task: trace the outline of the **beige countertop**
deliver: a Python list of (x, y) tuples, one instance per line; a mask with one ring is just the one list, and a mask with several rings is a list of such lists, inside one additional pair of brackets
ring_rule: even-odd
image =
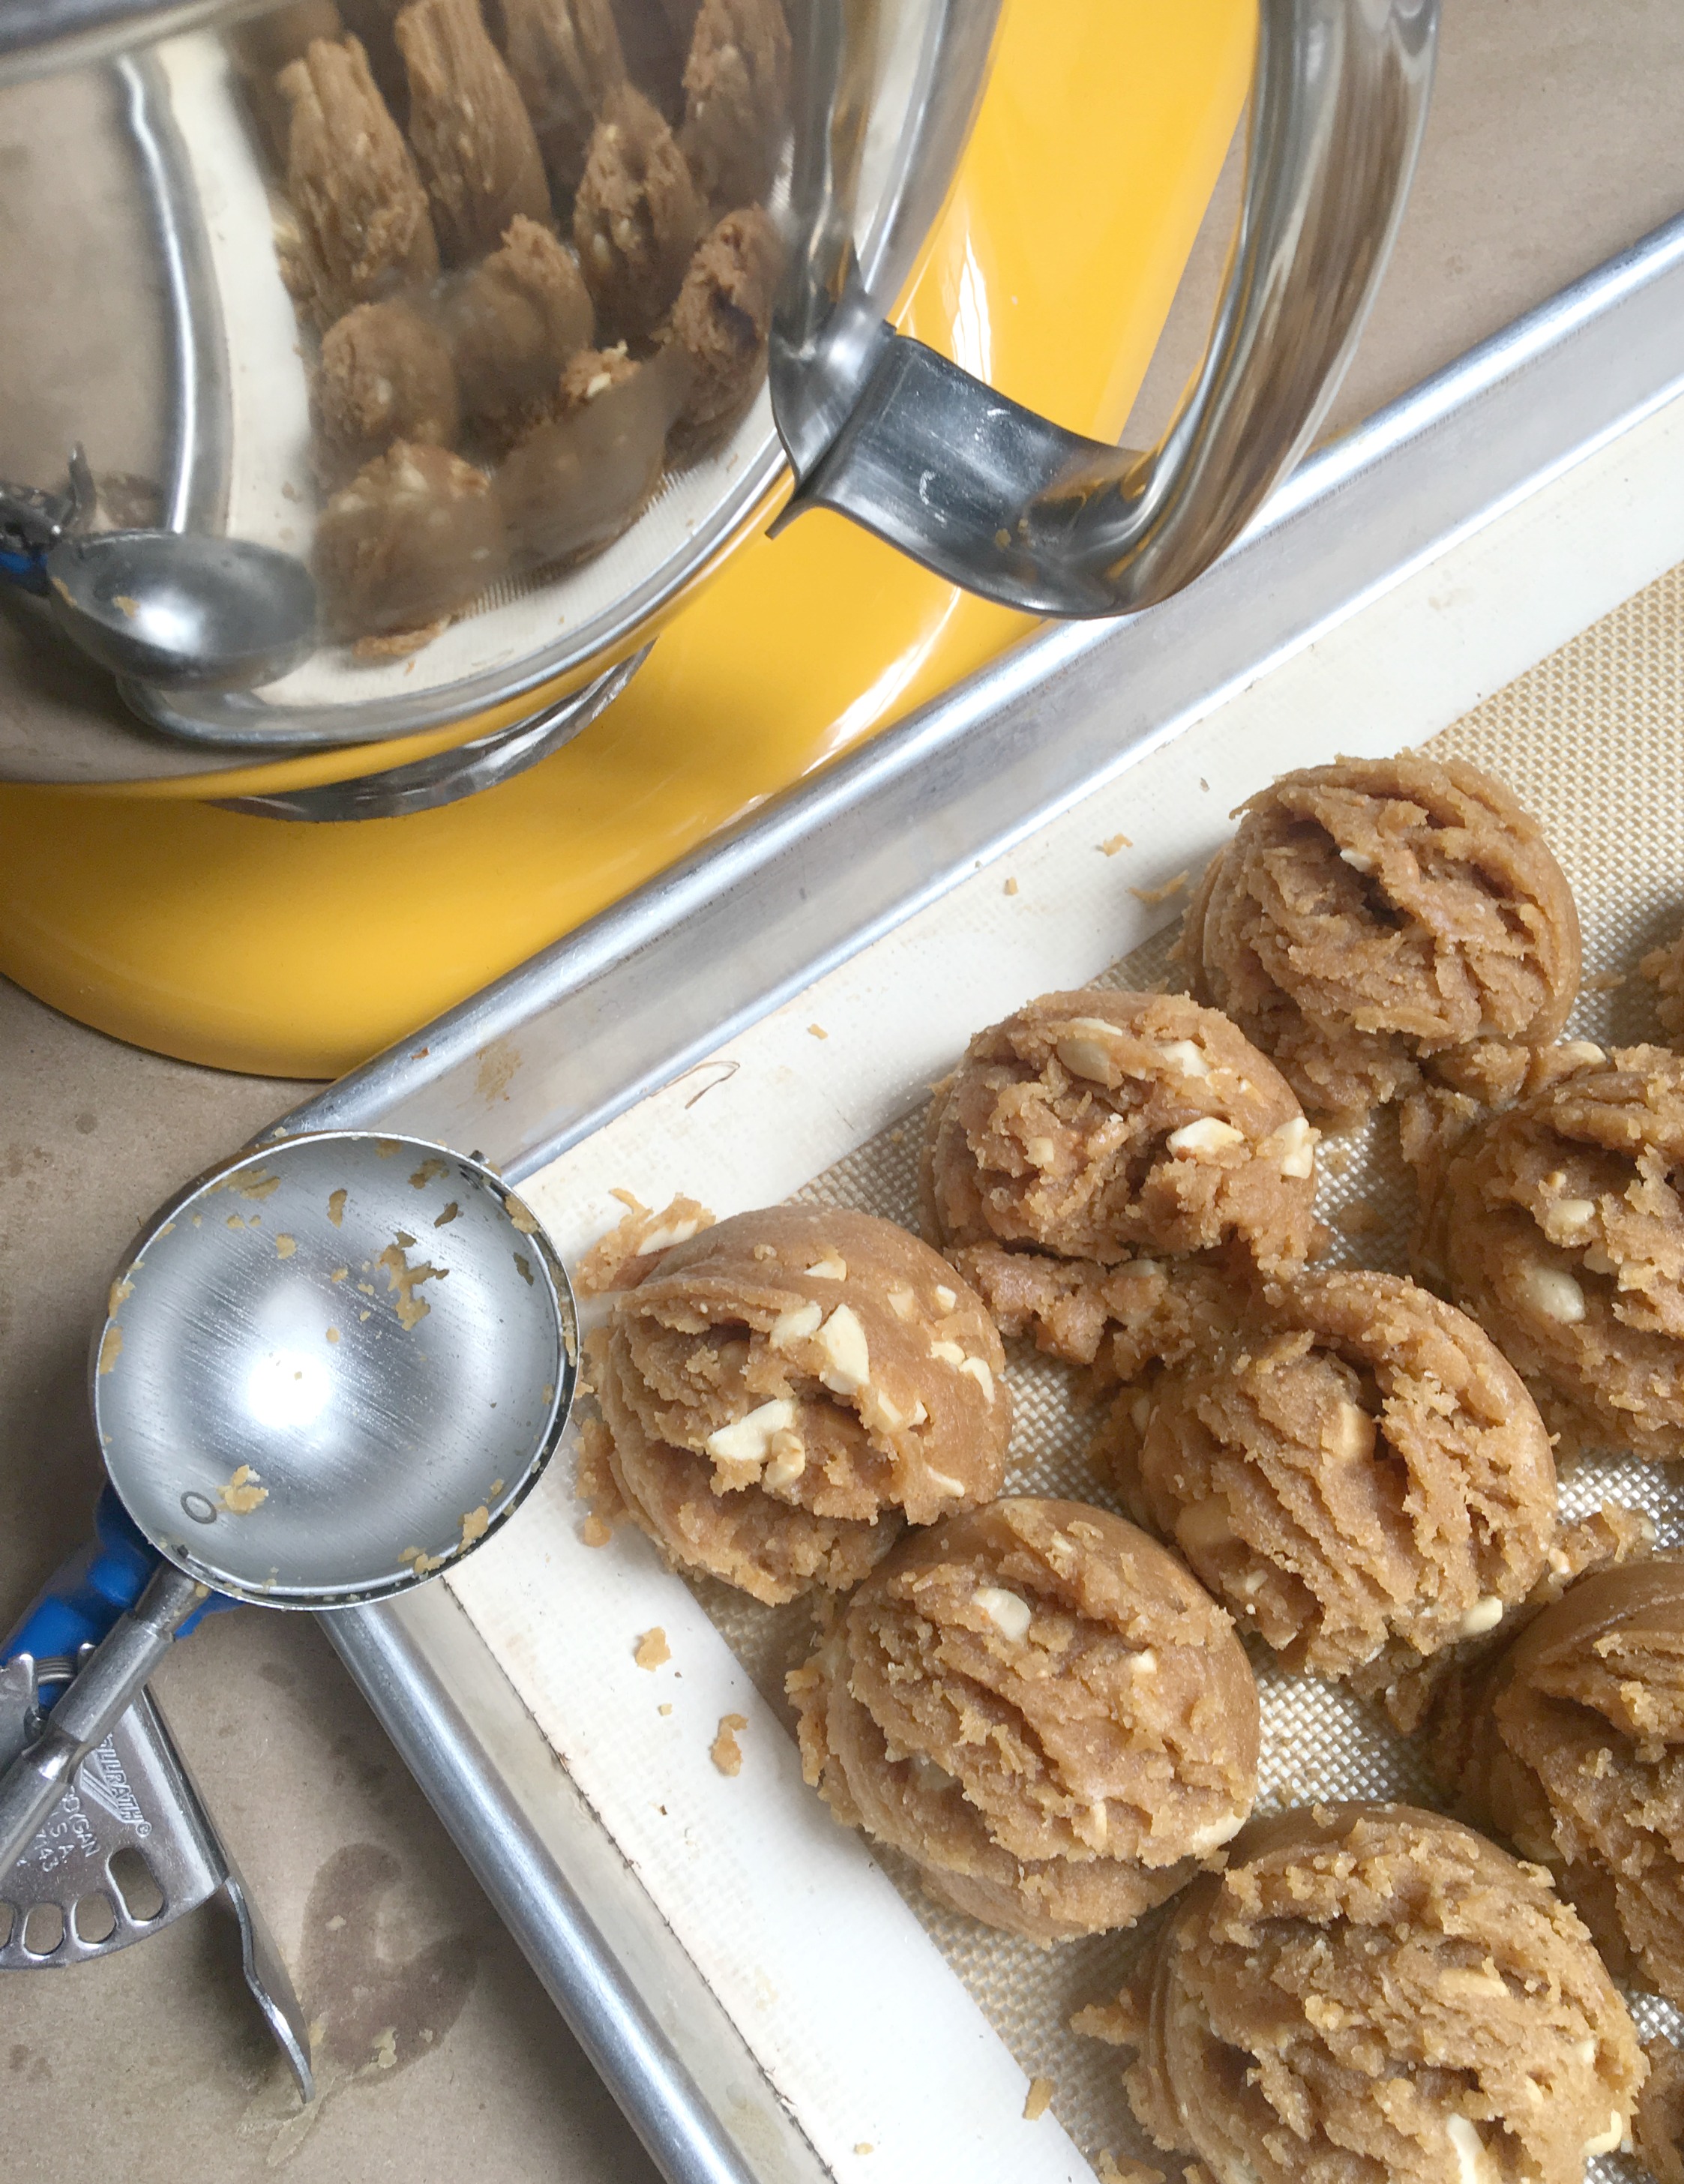
[[(309, 1618), (247, 1613), (216, 1618), (168, 1661), (153, 1685), (209, 1804), (266, 1914), (322, 2037), (326, 2098), (303, 2118), (239, 1978), (231, 1929), (207, 1910), (103, 1964), (0, 1978), (0, 2069), (8, 2174), (22, 2181), (116, 2167), (133, 2184), (256, 2179), (282, 2167), (297, 2184), (364, 2184), (376, 2178), (633, 2184), (655, 2173)], [(1684, 25), (1670, 0), (1447, 0), (1441, 64), (1423, 163), (1395, 260), (1333, 421), (1358, 419), (1684, 206)], [(0, 983), (0, 1628), (85, 1533), (99, 1472), (82, 1393), (86, 1342), (112, 1262), (139, 1221), (168, 1191), (293, 1101), (304, 1087), (216, 1075), (142, 1054), (75, 1026)], [(1163, 383), (1172, 384), (1190, 333), (1178, 326), (1167, 346)], [(1202, 247), (1192, 292), (1220, 259), (1215, 240)]]

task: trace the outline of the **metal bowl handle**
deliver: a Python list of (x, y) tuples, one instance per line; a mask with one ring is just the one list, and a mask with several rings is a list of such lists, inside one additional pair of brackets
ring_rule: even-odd
[(1066, 617), (1107, 616), (1150, 606), (1192, 581), (1230, 544), (1309, 443), (1347, 365), (1391, 250), (1422, 136), (1435, 58), (1440, 0), (1260, 0), (1243, 207), (1207, 353), (1161, 444), (1146, 453), (1108, 446), (1063, 430), (993, 390), (922, 343), (892, 332), (865, 304), (835, 213), (852, 168), (845, 148), (859, 102), (836, 92), (856, 81), (869, 10), (844, 0), (810, 0), (797, 42), (798, 96), (811, 155), (796, 177), (797, 224), (828, 244), (801, 254), (780, 296), (770, 359), (773, 409), (799, 481), (783, 522), (812, 506), (834, 509), (965, 588), (1016, 608)]

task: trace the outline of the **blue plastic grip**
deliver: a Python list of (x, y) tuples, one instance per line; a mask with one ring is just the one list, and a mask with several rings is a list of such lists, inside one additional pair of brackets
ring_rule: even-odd
[[(75, 1658), (81, 1646), (98, 1643), (119, 1617), (135, 1604), (159, 1559), (135, 1525), (109, 1484), (103, 1489), (95, 1512), (95, 1539), (72, 1555), (50, 1580), (0, 1646), (0, 1663), (25, 1651), (38, 1661), (54, 1658)], [(227, 1596), (215, 1594), (182, 1624), (177, 1636), (187, 1635), (206, 1614), (240, 1604)]]

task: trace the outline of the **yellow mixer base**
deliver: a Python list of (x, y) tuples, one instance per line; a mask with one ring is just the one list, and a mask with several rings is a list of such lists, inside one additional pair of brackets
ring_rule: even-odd
[[(772, 794), (963, 677), (1025, 631), (1024, 620), (958, 592), (839, 519), (819, 512), (775, 540), (753, 538), (672, 621), (626, 694), (577, 740), (510, 783), (444, 809), (400, 819), (320, 826), (233, 814), (196, 798), (280, 785), (281, 769), (154, 792), (0, 788), (0, 971), (64, 1012), (134, 1043), (190, 1061), (253, 1072), (321, 1078), (342, 1072), (549, 944)], [(1256, 23), (1252, 0), (1010, 0), (993, 75), (952, 197), (899, 322), (1018, 398), (1096, 437), (1115, 437), (1137, 391), (1244, 103)]]

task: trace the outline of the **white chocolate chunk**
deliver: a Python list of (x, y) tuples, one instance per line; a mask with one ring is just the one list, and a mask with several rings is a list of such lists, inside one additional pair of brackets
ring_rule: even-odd
[(1442, 1997), (1450, 2001), (1488, 1999), (1507, 2001), (1509, 1993), (1504, 1980), (1494, 1969), (1453, 1967), (1440, 1974), (1436, 1985)]
[(1150, 1396), (1143, 1392), (1136, 1396), (1131, 1404), (1129, 1415), (1135, 1430), (1144, 1434), (1149, 1426), (1154, 1408)]
[(1560, 1055), (1579, 1067), (1599, 1065), (1607, 1061), (1604, 1050), (1598, 1045), (1590, 1041), (1578, 1040), (1564, 1043), (1559, 1050)]
[(945, 1284), (937, 1284), (934, 1292), (935, 1302), (939, 1310), (945, 1314), (952, 1312), (957, 1306), (958, 1299), (956, 1292)]
[(1560, 1246), (1582, 1243), (1596, 1217), (1596, 1201), (1581, 1198), (1560, 1198), (1544, 1206), (1542, 1224), (1550, 1241)]
[(1196, 1856), (1205, 1855), (1231, 1840), (1239, 1832), (1247, 1816), (1244, 1811), (1238, 1811), (1210, 1823), (1196, 1831), (1187, 1841), (1187, 1854)]
[(833, 1392), (845, 1396), (855, 1395), (869, 1378), (870, 1364), (867, 1338), (857, 1316), (848, 1305), (837, 1306), (818, 1330), (817, 1340), (829, 1363), (820, 1374), (821, 1383)]
[(1376, 1424), (1369, 1414), (1352, 1401), (1341, 1399), (1335, 1421), (1324, 1434), (1323, 1445), (1332, 1455), (1349, 1461), (1371, 1455), (1376, 1438)]
[[(1105, 1045), (1091, 1036), (1068, 1036), (1057, 1041), (1056, 1050), (1059, 1060), (1070, 1076), (1108, 1085), (1118, 1072), (1112, 1054)], [(1114, 1032), (1114, 1027), (1106, 1026), (1107, 1032)]]
[(995, 1398), (994, 1381), (991, 1370), (986, 1361), (977, 1357), (964, 1356), (959, 1368), (962, 1373), (973, 1379), (981, 1389), (986, 1402), (991, 1406)]
[(1165, 1141), (1169, 1152), (1202, 1160), (1245, 1143), (1244, 1134), (1235, 1126), (1214, 1117), (1202, 1117), (1171, 1132)]
[(1521, 1277), (1521, 1286), (1527, 1302), (1543, 1316), (1561, 1324), (1581, 1323), (1586, 1315), (1584, 1292), (1577, 1281), (1564, 1270), (1535, 1263), (1525, 1269)]
[(962, 1481), (931, 1468), (926, 1473), (930, 1483), (939, 1493), (948, 1496), (962, 1497), (966, 1490)]
[(761, 1485), (771, 1490), (780, 1491), (794, 1485), (805, 1471), (806, 1461), (806, 1446), (800, 1435), (791, 1431), (781, 1431), (772, 1436), (772, 1458), (762, 1474)]
[(1446, 2133), (1458, 2159), (1459, 2184), (1492, 2184), (1493, 2170), (1484, 2142), (1472, 2121), (1458, 2114), (1447, 2117)]
[(780, 1314), (769, 1331), (768, 1340), (772, 1349), (786, 1349), (793, 1341), (811, 1337), (817, 1331), (822, 1317), (822, 1308), (817, 1302), (810, 1301)]
[(878, 1420), (890, 1431), (897, 1430), (908, 1422), (906, 1417), (890, 1396), (880, 1388), (873, 1388), (870, 1391)]
[(1261, 1156), (1278, 1162), (1282, 1175), (1293, 1179), (1307, 1179), (1313, 1173), (1316, 1146), (1320, 1134), (1301, 1116), (1294, 1116), (1269, 1135), (1259, 1148)]
[(1625, 2120), (1619, 2110), (1611, 2111), (1609, 2126), (1603, 2132), (1586, 2141), (1583, 2151), (1586, 2158), (1589, 2159), (1618, 2150), (1625, 2134)]
[(1014, 1592), (995, 1586), (981, 1586), (972, 1594), (973, 1602), (1002, 1635), (1014, 1642), (1021, 1641), (1028, 1633), (1033, 1617), (1029, 1603)]
[(1181, 1039), (1165, 1043), (1161, 1050), (1164, 1059), (1182, 1076), (1196, 1079), (1207, 1079), (1212, 1075), (1211, 1069), (1202, 1050), (1194, 1040)]
[(1575, 2051), (1579, 2062), (1586, 2066), (1594, 2066), (1598, 2059), (1598, 2045), (1594, 2038), (1587, 2038), (1577, 2044)]
[(915, 1427), (923, 1425), (928, 1422), (928, 1413), (921, 1399), (915, 1402), (913, 1409), (907, 1421), (909, 1424)]
[(1143, 1676), (1156, 1676), (1158, 1665), (1155, 1652), (1150, 1648), (1145, 1648), (1132, 1656), (1130, 1665), (1132, 1673)]
[(845, 1261), (832, 1251), (805, 1271), (806, 1278), (845, 1282), (849, 1275)]
[(1351, 850), (1341, 850), (1338, 854), (1341, 861), (1360, 874), (1369, 877), (1375, 870), (1375, 860), (1366, 853)]
[(1046, 1168), (1056, 1165), (1057, 1150), (1054, 1139), (1046, 1135), (1037, 1135), (1027, 1140), (1025, 1145), (1026, 1156), (1032, 1165), (1038, 1168)]
[(1470, 1638), (1483, 1635), (1496, 1627), (1504, 1614), (1504, 1604), (1497, 1596), (1484, 1596), (1463, 1617), (1459, 1626), (1460, 1636)]
[(694, 1236), (702, 1224), (698, 1217), (689, 1217), (658, 1228), (644, 1238), (638, 1247), (638, 1256), (641, 1256), (661, 1252)]
[(929, 1346), (929, 1355), (933, 1358), (962, 1368), (966, 1355), (961, 1345), (949, 1340), (939, 1339), (932, 1340)]
[(773, 1435), (793, 1429), (796, 1418), (795, 1405), (789, 1399), (777, 1399), (756, 1407), (738, 1421), (720, 1429), (709, 1436), (704, 1446), (710, 1456), (722, 1462), (764, 1464), (771, 1453)]
[(912, 1320), (917, 1315), (917, 1301), (912, 1292), (906, 1288), (897, 1286), (888, 1290), (888, 1302), (896, 1316), (904, 1321)]

